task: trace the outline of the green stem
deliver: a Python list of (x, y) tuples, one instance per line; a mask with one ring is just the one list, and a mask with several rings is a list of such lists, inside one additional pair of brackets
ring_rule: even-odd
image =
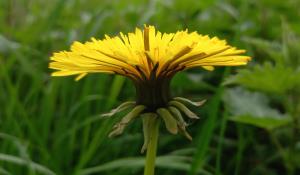
[(154, 120), (151, 121), (154, 121), (150, 123), (149, 133), (149, 137), (150, 136), (148, 145), (147, 149), (146, 158), (146, 162), (144, 171), (144, 175), (154, 175), (155, 167), (155, 163), (157, 148), (158, 139), (159, 131), (159, 124), (160, 122), (158, 118)]

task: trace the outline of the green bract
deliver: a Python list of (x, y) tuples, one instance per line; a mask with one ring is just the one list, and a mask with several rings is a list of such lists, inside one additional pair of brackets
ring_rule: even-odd
[(188, 139), (192, 141), (192, 138), (186, 130), (187, 125), (184, 119), (184, 117), (191, 119), (199, 119), (199, 117), (190, 110), (184, 103), (199, 107), (205, 103), (205, 99), (199, 102), (195, 102), (185, 98), (180, 97), (176, 97), (171, 99), (167, 106), (159, 108), (154, 112), (148, 112), (145, 105), (138, 105), (130, 101), (123, 103), (119, 106), (108, 113), (101, 115), (103, 116), (110, 117), (128, 108), (132, 108), (130, 112), (126, 115), (118, 122), (114, 126), (112, 131), (110, 132), (109, 137), (116, 136), (122, 134), (127, 125), (134, 119), (141, 118), (143, 121), (144, 143), (141, 150), (142, 154), (147, 148), (150, 137), (149, 133), (152, 127), (154, 122), (158, 119), (164, 123), (165, 127), (171, 134), (175, 134), (180, 133)]

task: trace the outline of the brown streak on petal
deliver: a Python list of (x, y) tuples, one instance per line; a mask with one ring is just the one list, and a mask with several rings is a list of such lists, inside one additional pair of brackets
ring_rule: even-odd
[(95, 61), (104, 63), (109, 64), (106, 66), (110, 65), (115, 67), (124, 68), (122, 66), (115, 64), (111, 63), (101, 60), (96, 59), (92, 57), (81, 54), (79, 55), (81, 56)]
[(184, 65), (199, 59), (203, 59), (201, 57), (205, 56), (206, 54), (202, 52), (203, 53), (201, 53), (187, 57), (187, 58), (180, 60), (171, 65), (171, 69), (179, 65)]
[(135, 66), (137, 71), (138, 71), (142, 78), (142, 79), (147, 80), (147, 77), (145, 73), (141, 68), (141, 67), (137, 65)]
[(185, 46), (185, 47), (180, 50), (182, 51), (180, 51), (164, 64), (160, 70), (161, 70), (159, 74), (161, 74), (167, 70), (172, 62), (177, 59), (186, 54), (190, 52), (193, 48), (189, 47), (190, 46)]
[(122, 59), (110, 54), (103, 52), (99, 50), (95, 50), (98, 52), (106, 56), (121, 62), (126, 64), (126, 66), (127, 64), (129, 68), (132, 68), (132, 70), (135, 70), (133, 66), (132, 65), (127, 63), (126, 61), (122, 60)]
[(175, 55), (174, 56), (171, 60), (168, 60), (172, 62), (173, 61), (188, 53), (192, 50), (192, 48), (188, 46), (185, 47)]
[(145, 51), (149, 51), (150, 50), (149, 35), (149, 27), (145, 27), (144, 30), (144, 47)]

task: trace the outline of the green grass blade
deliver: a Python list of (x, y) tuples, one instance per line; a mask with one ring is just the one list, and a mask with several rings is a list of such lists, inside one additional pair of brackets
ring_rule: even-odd
[(31, 168), (40, 173), (47, 175), (56, 175), (56, 173), (55, 173), (46, 167), (37, 163), (31, 161), (25, 160), (21, 158), (12, 155), (4, 154), (0, 153), (0, 161), (8, 162), (11, 163), (19, 165), (26, 166), (30, 169)]

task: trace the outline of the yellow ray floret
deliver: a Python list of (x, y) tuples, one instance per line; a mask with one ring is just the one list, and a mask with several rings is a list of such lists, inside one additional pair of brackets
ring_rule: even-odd
[(201, 35), (196, 32), (189, 33), (187, 30), (174, 33), (162, 33), (155, 30), (154, 26), (145, 26), (143, 30), (136, 28), (135, 32), (126, 34), (120, 33), (120, 36), (111, 37), (107, 36), (102, 40), (98, 40), (94, 38), (84, 44), (76, 41), (72, 45), (70, 51), (63, 51), (53, 54), (49, 67), (56, 70), (58, 70), (51, 75), (56, 76), (78, 75), (77, 79), (80, 79), (89, 73), (113, 73), (123, 75), (135, 80), (144, 80), (152, 78), (150, 77), (170, 76), (179, 71), (197, 67), (201, 67), (207, 70), (213, 70), (215, 66), (234, 66), (245, 65), (250, 59), (250, 57), (241, 55), (246, 51), (237, 49), (227, 44), (225, 40), (221, 40), (216, 37), (211, 38), (206, 35)]

